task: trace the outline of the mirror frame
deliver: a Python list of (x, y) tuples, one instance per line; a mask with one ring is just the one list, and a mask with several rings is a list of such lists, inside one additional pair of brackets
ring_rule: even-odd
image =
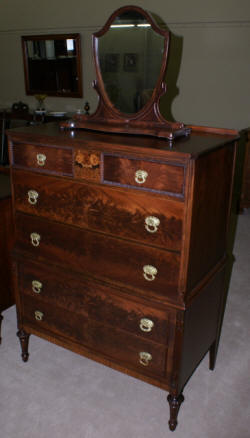
[[(21, 37), (22, 43), (23, 60), (24, 64), (25, 87), (27, 95), (44, 94), (48, 96), (65, 97), (73, 97), (80, 98), (83, 96), (82, 85), (82, 75), (81, 54), (80, 33), (75, 33), (73, 34), (52, 34), (30, 35)], [(30, 80), (28, 64), (28, 58), (27, 41), (60, 40), (64, 40), (67, 39), (75, 39), (76, 55), (76, 66), (77, 70), (78, 84), (77, 91), (66, 92), (42, 90), (41, 89), (33, 90), (30, 87)]]
[[(171, 140), (178, 136), (190, 134), (190, 128), (186, 128), (183, 123), (173, 122), (168, 121), (160, 114), (159, 104), (160, 98), (166, 93), (166, 86), (164, 79), (166, 72), (170, 34), (168, 30), (161, 29), (150, 14), (141, 8), (136, 6), (125, 6), (116, 10), (110, 17), (101, 30), (92, 35), (92, 40), (94, 60), (96, 72), (96, 80), (93, 81), (93, 87), (98, 94), (99, 99), (97, 109), (92, 115), (80, 114), (74, 115), (73, 119), (67, 122), (61, 124), (61, 128), (75, 129), (81, 128), (105, 132), (143, 135), (148, 135), (170, 139)], [(98, 38), (105, 34), (109, 29), (115, 18), (129, 11), (134, 11), (142, 15), (146, 19), (153, 29), (156, 32), (164, 37), (164, 50), (160, 72), (157, 82), (150, 99), (137, 113), (127, 114), (120, 112), (112, 103), (107, 95), (102, 77), (98, 55)]]
[[(164, 76), (166, 69), (170, 36), (168, 31), (160, 29), (155, 23), (150, 15), (139, 7), (131, 6), (127, 6), (119, 9), (112, 14), (102, 29), (94, 34), (93, 35), (93, 47), (95, 66), (97, 79), (94, 87), (100, 95), (103, 100), (105, 106), (108, 106), (111, 112), (118, 117), (128, 120), (137, 119), (150, 108), (151, 108), (157, 96), (161, 94), (161, 87), (163, 83)], [(122, 15), (123, 13), (132, 10), (141, 13), (149, 23), (154, 31), (164, 37), (164, 50), (162, 58), (162, 62), (160, 71), (156, 85), (150, 98), (146, 104), (137, 112), (131, 114), (123, 113), (114, 106), (110, 100), (106, 91), (102, 76), (98, 54), (98, 39), (108, 32), (116, 17)]]

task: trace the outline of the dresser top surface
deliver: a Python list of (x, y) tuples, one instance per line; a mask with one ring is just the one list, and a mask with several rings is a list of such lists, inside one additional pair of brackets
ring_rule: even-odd
[(79, 144), (93, 148), (105, 150), (108, 144), (109, 149), (114, 150), (119, 148), (129, 150), (147, 155), (151, 155), (155, 152), (161, 155), (180, 155), (187, 158), (198, 156), (220, 147), (235, 140), (239, 137), (231, 133), (221, 134), (199, 131), (192, 132), (190, 136), (185, 136), (175, 139), (172, 144), (167, 140), (147, 136), (143, 136), (120, 134), (112, 134), (80, 129), (78, 130), (62, 130), (57, 122), (53, 122), (40, 125), (17, 128), (8, 131), (8, 136), (14, 140), (27, 141), (64, 145), (75, 144), (78, 148)]

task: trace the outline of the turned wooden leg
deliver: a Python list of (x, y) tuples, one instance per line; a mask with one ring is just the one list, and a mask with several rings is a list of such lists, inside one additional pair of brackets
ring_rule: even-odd
[(1, 328), (3, 317), (0, 313), (0, 345), (2, 340), (1, 335)]
[(23, 330), (19, 330), (17, 333), (17, 335), (19, 338), (21, 346), (22, 352), (22, 360), (27, 363), (29, 355), (28, 351), (28, 347), (29, 339), (30, 335), (28, 334)]
[(183, 394), (181, 394), (177, 397), (172, 395), (173, 394), (169, 394), (167, 398), (170, 408), (170, 412), (169, 429), (172, 431), (174, 431), (178, 423), (177, 422), (177, 418), (179, 410), (181, 405), (184, 400), (184, 398)]

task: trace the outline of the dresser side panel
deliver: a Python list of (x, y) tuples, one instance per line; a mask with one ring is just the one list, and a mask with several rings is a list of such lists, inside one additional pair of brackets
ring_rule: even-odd
[(225, 257), (227, 248), (227, 238), (229, 214), (231, 203), (231, 197), (233, 180), (234, 162), (234, 143), (227, 146), (200, 157), (195, 161), (192, 217), (187, 274), (187, 293), (190, 293), (195, 286), (210, 272), (217, 263)]

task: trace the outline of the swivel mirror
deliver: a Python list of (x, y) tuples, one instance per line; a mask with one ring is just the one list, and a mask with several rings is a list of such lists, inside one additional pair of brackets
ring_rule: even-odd
[[(160, 28), (149, 14), (139, 7), (133, 6), (126, 6), (115, 11), (101, 30), (93, 35), (93, 48), (96, 71), (96, 80), (93, 85), (99, 96), (99, 103), (96, 112), (91, 116), (77, 114), (69, 124), (71, 128), (83, 128), (111, 132), (152, 135), (171, 139), (177, 136), (187, 134), (191, 131), (182, 124), (166, 121), (160, 113), (159, 106), (159, 100), (166, 91), (166, 86), (164, 79), (166, 71), (169, 42), (169, 32)], [(66, 122), (63, 127), (68, 127)]]

